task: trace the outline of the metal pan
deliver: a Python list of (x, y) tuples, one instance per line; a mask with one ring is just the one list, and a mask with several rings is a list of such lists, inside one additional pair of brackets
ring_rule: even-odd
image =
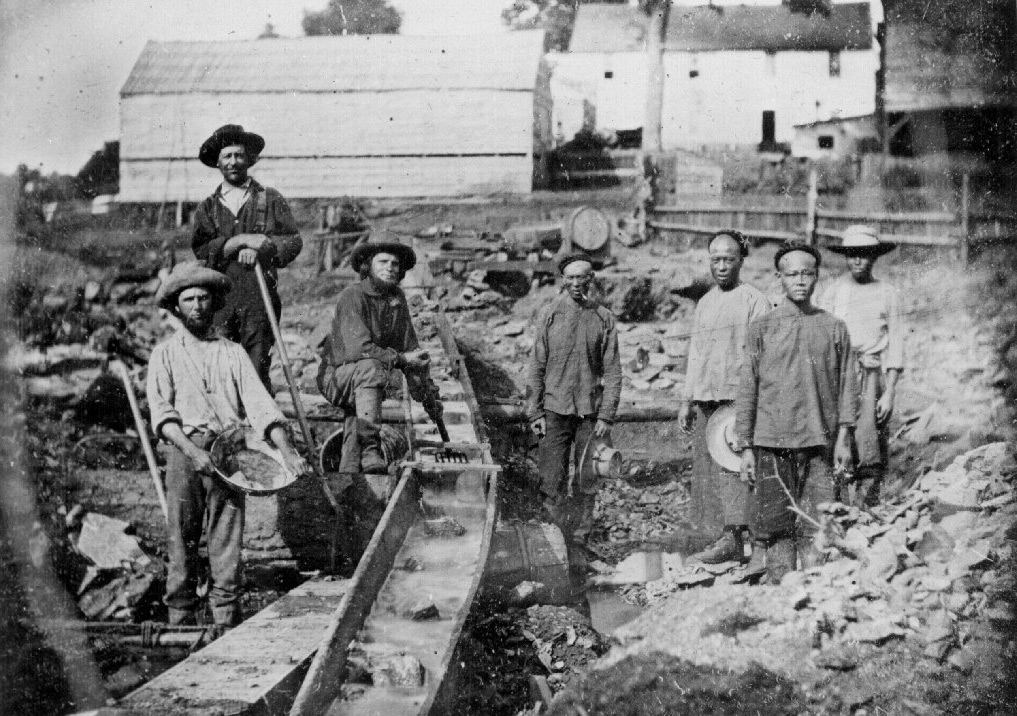
[(252, 430), (242, 427), (236, 427), (228, 430), (218, 436), (213, 442), (209, 452), (216, 469), (216, 476), (230, 488), (251, 495), (267, 495), (275, 493), (293, 483), (298, 477), (286, 468), (280, 453), (258, 437)]

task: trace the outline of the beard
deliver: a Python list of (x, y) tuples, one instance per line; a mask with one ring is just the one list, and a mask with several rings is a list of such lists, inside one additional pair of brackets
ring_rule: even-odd
[(204, 337), (208, 335), (212, 326), (212, 319), (211, 315), (198, 315), (191, 314), (182, 317), (182, 321), (186, 329), (197, 337)]

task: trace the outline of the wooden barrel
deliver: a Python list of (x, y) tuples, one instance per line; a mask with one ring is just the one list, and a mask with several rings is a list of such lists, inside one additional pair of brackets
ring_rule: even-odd
[(603, 248), (609, 240), (612, 229), (611, 223), (605, 213), (596, 208), (589, 206), (583, 206), (572, 211), (566, 220), (562, 230), (563, 240), (575, 250), (581, 250), (589, 253), (597, 251)]

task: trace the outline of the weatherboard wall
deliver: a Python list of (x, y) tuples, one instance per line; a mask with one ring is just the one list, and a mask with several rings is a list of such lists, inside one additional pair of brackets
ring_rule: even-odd
[(121, 92), (121, 202), (196, 201), (207, 195), (220, 180), (219, 173), (198, 163), (195, 156), (203, 140), (219, 125), (235, 122), (264, 136), (267, 145), (251, 175), (292, 198), (342, 196), (430, 196), (531, 191), (535, 154), (540, 154), (547, 131), (535, 132), (542, 33), (509, 33), (490, 42), (473, 38), (329, 38), (231, 43), (149, 43)]

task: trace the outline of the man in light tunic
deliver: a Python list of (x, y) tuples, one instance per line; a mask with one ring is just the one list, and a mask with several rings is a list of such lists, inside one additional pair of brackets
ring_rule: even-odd
[(743, 534), (750, 522), (749, 489), (737, 473), (723, 469), (711, 458), (707, 446), (707, 422), (720, 407), (731, 404), (737, 395), (748, 327), (753, 319), (767, 312), (769, 305), (764, 295), (752, 286), (741, 282), (740, 273), (744, 259), (749, 253), (748, 240), (737, 231), (729, 230), (715, 234), (708, 243), (710, 269), (716, 285), (701, 298), (695, 310), (685, 383), (685, 399), (680, 408), (679, 423), (683, 431), (692, 433), (693, 454), (692, 509), (691, 520), (699, 527), (714, 533), (723, 527), (723, 533), (715, 543), (696, 556), (705, 563), (716, 563), (744, 558)]
[(904, 328), (902, 321), (899, 292), (892, 286), (872, 275), (877, 258), (893, 250), (896, 244), (881, 241), (875, 228), (867, 225), (852, 225), (845, 230), (842, 245), (829, 247), (831, 251), (845, 255), (849, 270), (825, 289), (817, 302), (819, 306), (844, 320), (850, 335), (860, 386), (860, 404), (858, 422), (855, 429), (856, 469), (852, 483), (853, 501), (857, 506), (873, 506), (879, 503), (880, 491), (888, 463), (889, 421), (894, 409), (896, 387), (904, 366), (903, 354)]
[(245, 508), (244, 493), (226, 487), (218, 479), (208, 450), (216, 437), (227, 429), (248, 423), (255, 435), (277, 447), (287, 468), (296, 476), (310, 471), (308, 464), (290, 445), (284, 417), (262, 383), (248, 355), (241, 346), (220, 336), (213, 325), (213, 313), (222, 305), (231, 285), (227, 276), (193, 262), (178, 264), (163, 282), (156, 297), (157, 304), (175, 314), (183, 326), (153, 349), (148, 365), (147, 394), (154, 433), (168, 444), (166, 479), (169, 533), (169, 562), (165, 600), (171, 624), (194, 623), (198, 606), (199, 548), (204, 524), (212, 584), (208, 596), (215, 625), (227, 629), (240, 621), (241, 569), (241, 548)]

